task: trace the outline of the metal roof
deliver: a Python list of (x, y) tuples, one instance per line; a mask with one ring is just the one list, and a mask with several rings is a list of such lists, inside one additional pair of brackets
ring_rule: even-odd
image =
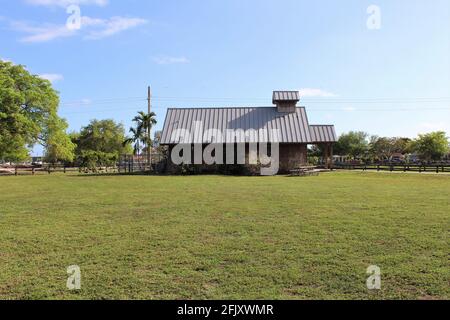
[[(281, 143), (312, 143), (314, 142), (311, 136), (311, 129), (309, 125), (305, 108), (301, 107), (296, 108), (296, 113), (279, 113), (276, 107), (256, 107), (252, 108), (208, 108), (168, 109), (164, 126), (161, 138), (161, 144), (165, 145), (182, 143), (201, 144), (207, 144), (212, 142), (203, 134), (210, 129), (217, 129), (224, 135), (224, 139), (223, 143), (249, 143), (268, 142), (268, 132), (273, 129), (278, 130), (278, 134), (277, 141)], [(227, 134), (227, 130), (242, 130), (247, 131), (252, 129), (256, 130), (263, 129), (268, 129), (265, 131), (253, 131), (250, 135), (238, 134), (235, 138), (232, 134)], [(178, 129), (183, 130), (187, 130), (183, 137), (173, 137), (172, 135)], [(200, 121), (204, 124), (200, 131), (195, 129), (195, 124)], [(334, 133), (334, 127), (331, 132)]]
[(273, 103), (276, 104), (276, 102), (281, 101), (287, 102), (285, 101), (297, 102), (300, 100), (300, 96), (298, 91), (274, 91), (273, 94)]
[(313, 143), (337, 142), (337, 137), (334, 126), (332, 125), (311, 125), (310, 128), (311, 138)]

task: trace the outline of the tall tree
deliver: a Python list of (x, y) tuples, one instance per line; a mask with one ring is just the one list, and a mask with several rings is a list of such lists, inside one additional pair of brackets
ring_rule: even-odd
[(441, 131), (420, 135), (417, 139), (413, 141), (411, 146), (413, 150), (419, 154), (422, 159), (427, 161), (434, 160), (441, 160), (449, 151), (449, 141), (447, 137), (445, 132)]
[[(29, 148), (38, 143), (46, 147), (48, 153), (53, 153), (61, 160), (70, 160), (73, 156), (70, 151), (71, 148), (66, 136), (64, 121), (58, 117), (57, 113), (59, 102), (59, 95), (52, 87), (50, 82), (28, 72), (25, 67), (0, 60), (0, 159), (15, 161), (23, 160), (28, 157)], [(53, 152), (57, 149), (61, 151)]]
[(63, 119), (56, 118), (51, 121), (45, 131), (45, 148), (46, 152), (45, 157), (46, 161), (50, 163), (55, 163), (59, 161), (72, 162), (74, 161), (75, 154), (74, 153), (76, 146), (71, 140), (70, 136), (66, 132), (68, 126), (67, 122)]
[(346, 134), (342, 134), (339, 138), (334, 148), (335, 153), (341, 155), (348, 155), (354, 157), (361, 157), (365, 156), (368, 151), (368, 144), (369, 146), (368, 139), (369, 135), (364, 132), (356, 132), (352, 131)]
[(394, 153), (399, 153), (403, 154), (409, 153), (410, 149), (409, 147), (411, 140), (407, 138), (399, 138), (395, 137), (393, 138), (372, 136), (370, 140), (371, 140), (369, 145), (370, 153), (373, 157), (382, 160), (387, 160), (391, 158)]
[(101, 166), (111, 166), (118, 161), (120, 155), (124, 154), (131, 153), (131, 148), (129, 144), (124, 144), (125, 139), (125, 131), (123, 125), (115, 123), (113, 120), (92, 120), (89, 124), (81, 129), (80, 133), (72, 135), (74, 143), (77, 145), (76, 150), (77, 162), (81, 165), (91, 168)]
[(133, 154), (136, 155), (140, 155), (141, 147), (141, 142), (143, 141), (144, 137), (142, 133), (136, 128), (131, 127), (129, 130), (129, 131), (132, 135), (124, 141), (124, 145), (131, 144), (133, 145)]
[(137, 124), (137, 131), (143, 134), (143, 143), (144, 143), (146, 147), (145, 149), (147, 154), (150, 156), (152, 140), (149, 134), (153, 126), (157, 124), (156, 116), (155, 112), (147, 113), (140, 111), (136, 117), (132, 120)]

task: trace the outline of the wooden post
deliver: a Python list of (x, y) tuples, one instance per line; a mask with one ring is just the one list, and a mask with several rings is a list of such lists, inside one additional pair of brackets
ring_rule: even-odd
[[(150, 142), (151, 140), (151, 123), (149, 123), (148, 132), (148, 138), (147, 153), (148, 159), (147, 163), (149, 164), (149, 169), (151, 172), (152, 168), (152, 143)], [(150, 116), (151, 110), (151, 88), (149, 85), (148, 90), (148, 113)]]
[(330, 170), (333, 170), (333, 164), (334, 166), (333, 159), (334, 161), (333, 156), (333, 146), (334, 145), (330, 144)]
[(34, 177), (35, 173), (35, 168), (33, 166), (32, 170), (32, 174)]
[(18, 169), (16, 165), (15, 167), (15, 176), (19, 175), (18, 174)]

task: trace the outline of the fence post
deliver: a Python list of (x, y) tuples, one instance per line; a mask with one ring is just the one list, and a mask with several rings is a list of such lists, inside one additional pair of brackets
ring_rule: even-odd
[(34, 177), (35, 173), (35, 168), (33, 166), (32, 170), (32, 174)]
[(439, 166), (437, 166), (436, 169), (436, 173), (439, 173)]
[(19, 175), (18, 174), (18, 169), (16, 165), (15, 167), (15, 176)]

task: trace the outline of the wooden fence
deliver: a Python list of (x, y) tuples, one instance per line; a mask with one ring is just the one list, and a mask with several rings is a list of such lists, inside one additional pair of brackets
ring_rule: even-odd
[(357, 170), (370, 171), (368, 170), (377, 171), (404, 172), (420, 172), (418, 173), (426, 172), (430, 172), (441, 173), (450, 172), (450, 163), (438, 163), (436, 164), (333, 164), (335, 169)]
[[(0, 166), (0, 175), (34, 175), (38, 174), (67, 173), (73, 172), (80, 173), (85, 172), (84, 168), (68, 166), (60, 165), (53, 165), (49, 166)], [(98, 173), (110, 173), (119, 172), (118, 167), (104, 167), (97, 169)]]
[[(37, 166), (29, 165), (18, 165), (0, 166), (0, 176), (5, 175), (32, 175), (41, 174), (64, 173), (74, 172), (79, 173), (93, 173), (97, 174), (118, 173), (137, 173), (150, 171), (150, 165), (143, 161), (136, 161), (131, 157), (122, 159), (113, 167), (99, 167), (94, 170), (87, 170), (89, 169), (74, 166), (60, 165), (48, 165), (46, 164)], [(154, 157), (153, 160), (151, 171), (156, 172), (161, 172), (165, 165), (165, 160), (160, 157)]]

